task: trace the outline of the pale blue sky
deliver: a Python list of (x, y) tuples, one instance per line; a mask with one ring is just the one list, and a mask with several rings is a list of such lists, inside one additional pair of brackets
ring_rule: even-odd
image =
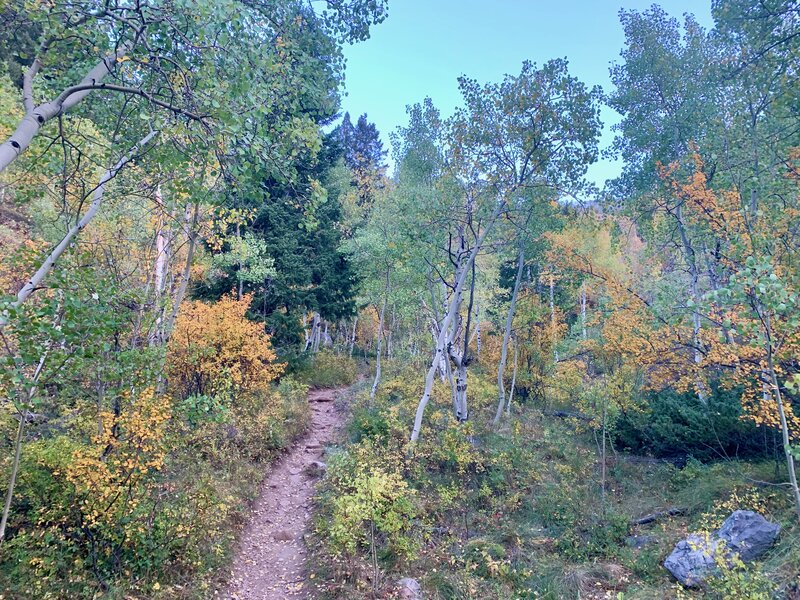
[[(343, 111), (349, 111), (353, 120), (365, 111), (381, 132), (386, 149), (390, 149), (388, 134), (406, 122), (405, 106), (430, 96), (437, 107), (447, 116), (460, 102), (456, 79), (461, 73), (483, 82), (500, 80), (505, 73), (518, 73), (523, 61), (528, 59), (541, 64), (551, 58), (568, 57), (571, 73), (590, 85), (598, 84), (610, 91), (609, 64), (618, 60), (625, 39), (617, 16), (620, 8), (642, 10), (652, 6), (653, 0), (389, 0), (389, 18), (373, 29), (371, 40), (344, 49), (347, 63)], [(687, 12), (692, 12), (703, 26), (711, 27), (710, 0), (664, 0), (658, 3), (671, 15), (680, 17)], [(590, 167), (589, 178), (601, 187), (604, 181), (617, 175), (621, 168), (618, 163), (602, 161)], [(605, 108), (601, 114), (606, 129), (600, 146), (607, 146), (614, 137), (608, 126), (618, 119), (613, 109)]]

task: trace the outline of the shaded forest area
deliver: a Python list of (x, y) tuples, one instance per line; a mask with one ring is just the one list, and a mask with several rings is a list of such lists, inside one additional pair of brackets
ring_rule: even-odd
[[(589, 87), (570, 73), (567, 59), (528, 62), (496, 83), (460, 77), (461, 105), (447, 118), (429, 98), (407, 108), (407, 124), (392, 133), (392, 173), (378, 130), (367, 116), (340, 115), (345, 45), (362, 41), (388, 16), (386, 0), (276, 1), (203, 0), (124, 3), (0, 1), (0, 349), (0, 473), (4, 489), (0, 537), (0, 598), (210, 598), (224, 589), (239, 534), (270, 467), (309, 427), (308, 388), (339, 388), (346, 426), (325, 460), (308, 536), (307, 590), (314, 598), (645, 598), (792, 599), (800, 596), (800, 304), (800, 7), (791, 0), (714, 0), (712, 30), (659, 8), (619, 12), (626, 43), (611, 65), (612, 90)], [(736, 510), (754, 511), (782, 529), (758, 557), (714, 545), (699, 580), (677, 583), (663, 561), (689, 532), (709, 541)], [(585, 178), (603, 151), (624, 160), (623, 173), (600, 190)], [(621, 114), (613, 147), (600, 149), (602, 105)]]

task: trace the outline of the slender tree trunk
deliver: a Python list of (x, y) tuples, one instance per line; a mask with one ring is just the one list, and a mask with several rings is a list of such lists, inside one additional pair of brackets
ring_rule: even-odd
[(357, 328), (358, 318), (357, 314), (354, 319), (352, 335), (350, 341), (349, 353), (349, 357), (352, 358), (354, 350), (354, 344), (355, 346)]
[(774, 397), (777, 405), (780, 420), (781, 432), (787, 466), (789, 481), (796, 506), (798, 517), (800, 517), (800, 490), (798, 483), (795, 467), (795, 462), (791, 450), (789, 431), (783, 399), (777, 374), (774, 365), (774, 351), (772, 342), (771, 327), (769, 315), (765, 315), (764, 322), (766, 331), (767, 345), (767, 359), (768, 367), (771, 377)]
[(317, 311), (314, 314), (314, 324), (312, 328), (312, 339), (313, 337), (312, 352), (313, 354), (317, 354), (319, 350), (322, 331), (322, 320), (320, 315)]
[(443, 320), (435, 346), (435, 352), (430, 366), (427, 372), (423, 394), (419, 401), (410, 439), (412, 443), (416, 442), (420, 435), (425, 408), (429, 402), (435, 376), (439, 363), (446, 351), (447, 333), (451, 323), (454, 319), (459, 296), (467, 277), (471, 265), (481, 248), (487, 234), (491, 229), (500, 211), (501, 206), (499, 203), (486, 227), (479, 237), (476, 243), (470, 252), (466, 264), (457, 277), (455, 283), (454, 293)]
[(510, 415), (512, 402), (515, 389), (515, 385), (517, 376), (518, 364), (518, 341), (515, 337), (514, 342), (514, 363), (511, 386), (506, 407), (506, 416)]
[(498, 403), (493, 423), (495, 426), (499, 423), (506, 400), (504, 379), (507, 356), (508, 346), (511, 335), (516, 302), (524, 267), (524, 247), (520, 244), (517, 261), (517, 271), (514, 286), (512, 291), (501, 350), (501, 356), (498, 368)]
[(103, 78), (113, 70), (119, 57), (124, 55), (128, 50), (128, 46), (123, 44), (114, 55), (107, 56), (90, 69), (78, 85), (67, 88), (54, 100), (38, 105), (34, 105), (33, 81), (42, 65), (41, 60), (37, 57), (23, 76), (23, 103), (26, 113), (9, 140), (0, 145), (0, 174), (20, 155), (27, 149), (43, 125), (66, 112), (83, 100), (92, 91), (84, 87), (100, 84)]
[(581, 286), (580, 308), (581, 314), (582, 340), (587, 340), (587, 329), (586, 325), (587, 321), (587, 296), (586, 292), (585, 281)]
[(606, 480), (607, 476), (606, 472), (607, 468), (606, 463), (606, 447), (607, 425), (607, 399), (605, 394), (603, 394), (602, 407), (602, 439), (601, 462), (601, 509), (603, 516), (605, 516), (606, 508)]
[(551, 314), (551, 335), (553, 346), (554, 359), (557, 364), (559, 361), (559, 355), (557, 347), (557, 337), (556, 333), (557, 329), (554, 299), (554, 275), (551, 271), (549, 278), (549, 302)]
[[(11, 306), (18, 307), (23, 304), (40, 285), (53, 268), (57, 261), (70, 246), (75, 237), (82, 231), (97, 214), (102, 204), (106, 186), (134, 156), (138, 150), (145, 146), (158, 133), (154, 130), (141, 139), (131, 150), (128, 154), (123, 157), (112, 167), (105, 172), (94, 191), (92, 201), (86, 213), (70, 228), (62, 239), (45, 259), (40, 267), (27, 283), (20, 290)], [(0, 327), (4, 326), (7, 322), (5, 317), (0, 316)]]
[(374, 379), (370, 394), (370, 403), (374, 400), (380, 380), (381, 372), (381, 363), (382, 347), (385, 313), (391, 286), (390, 279), (390, 271), (387, 269), (385, 277), (385, 286), (383, 302), (380, 312), (379, 319), (378, 338), (376, 356), (376, 370)]
[(18, 474), (24, 435), (24, 427), (31, 402), (37, 393), (38, 383), (40, 377), (49, 352), (45, 351), (40, 359), (31, 381), (29, 388), (22, 403), (23, 405), (19, 411), (19, 416), (20, 420), (15, 438), (14, 455), (12, 463), (12, 467), (6, 494), (2, 516), (0, 519), (0, 544), (5, 538), (6, 528), (11, 508), (15, 486)]
[(186, 295), (191, 274), (191, 268), (196, 246), (197, 237), (196, 228), (199, 217), (199, 204), (188, 203), (186, 209), (187, 214), (191, 214), (190, 219), (185, 224), (185, 233), (188, 244), (187, 254), (180, 282), (173, 298), (172, 309), (164, 328), (164, 344), (168, 341), (174, 327), (174, 324), (181, 305)]

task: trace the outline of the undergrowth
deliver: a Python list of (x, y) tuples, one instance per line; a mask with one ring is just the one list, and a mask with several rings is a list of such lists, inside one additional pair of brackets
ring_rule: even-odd
[[(407, 441), (414, 410), (422, 391), (420, 374), (412, 369), (388, 375), (372, 403), (366, 390), (354, 394), (347, 444), (333, 461), (319, 495), (311, 547), (314, 579), (319, 599), (393, 597), (396, 580), (412, 576), (422, 583), (427, 598), (446, 600), (462, 599), (677, 598), (748, 599), (795, 597), (800, 566), (800, 534), (786, 490), (778, 485), (773, 463), (730, 461), (703, 464), (691, 459), (683, 468), (652, 459), (632, 460), (609, 451), (605, 496), (600, 485), (600, 465), (594, 439), (563, 420), (548, 418), (531, 406), (519, 411), (497, 431), (482, 426), (491, 420), (496, 392), (490, 375), (471, 374), (469, 384), (472, 419), (458, 426), (449, 415), (449, 388), (437, 381), (420, 441), (412, 448)], [(782, 524), (783, 531), (776, 546), (758, 563), (724, 568), (703, 590), (683, 590), (661, 565), (675, 543), (691, 531), (712, 531), (736, 508), (754, 510)], [(632, 521), (667, 507), (681, 507), (685, 513), (636, 527)]]

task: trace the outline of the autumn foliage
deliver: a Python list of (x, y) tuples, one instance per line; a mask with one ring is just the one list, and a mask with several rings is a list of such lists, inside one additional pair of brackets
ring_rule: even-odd
[(214, 395), (228, 390), (237, 391), (254, 391), (263, 390), (283, 371), (284, 365), (275, 362), (276, 356), (262, 325), (247, 319), (246, 314), (253, 296), (247, 293), (238, 300), (230, 294), (212, 305), (197, 300), (185, 303), (176, 321), (175, 329), (168, 348), (168, 367), (171, 385), (179, 395), (205, 394)]

